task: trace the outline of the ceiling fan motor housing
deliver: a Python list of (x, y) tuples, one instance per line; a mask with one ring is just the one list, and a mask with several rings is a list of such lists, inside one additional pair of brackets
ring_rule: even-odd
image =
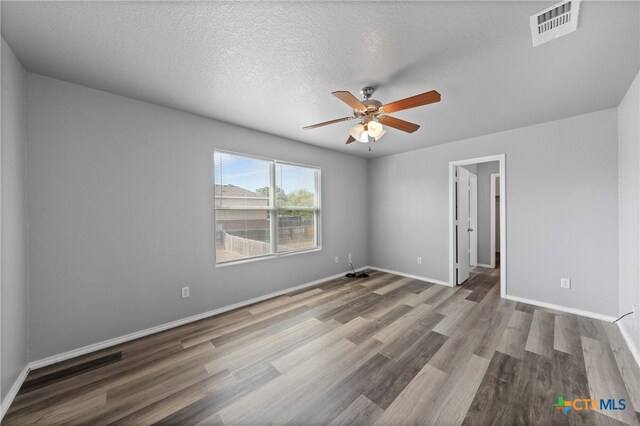
[(375, 100), (370, 99), (366, 100), (363, 100), (362, 103), (367, 109), (363, 111), (357, 110), (353, 110), (356, 117), (361, 118), (366, 122), (370, 121), (378, 115), (382, 106), (382, 102)]
[(379, 101), (370, 99), (368, 100), (364, 100), (363, 99), (362, 104), (366, 106), (368, 111), (375, 110), (377, 110), (382, 107), (382, 103)]

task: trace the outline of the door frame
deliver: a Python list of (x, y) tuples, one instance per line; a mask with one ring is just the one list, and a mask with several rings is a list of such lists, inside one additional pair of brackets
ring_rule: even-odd
[[(492, 255), (490, 262), (490, 267), (495, 268), (495, 256), (496, 240), (495, 235), (496, 207), (495, 209), (496, 201), (496, 184), (495, 186), (496, 178), (500, 177), (500, 173), (494, 173), (490, 175), (491, 180), (490, 195), (490, 236), (490, 248)], [(502, 196), (500, 199), (500, 205), (502, 200)]]
[(488, 156), (458, 160), (449, 162), (449, 285), (455, 288), (455, 273), (456, 267), (455, 260), (455, 226), (454, 222), (455, 210), (455, 167), (458, 166), (498, 161), (501, 179), (500, 180), (500, 193), (501, 197), (500, 208), (500, 239), (501, 257), (500, 280), (500, 289), (501, 297), (505, 297), (507, 293), (507, 260), (506, 225), (507, 221), (506, 208), (507, 203), (506, 184), (507, 179), (506, 170), (506, 158), (505, 154), (498, 154)]

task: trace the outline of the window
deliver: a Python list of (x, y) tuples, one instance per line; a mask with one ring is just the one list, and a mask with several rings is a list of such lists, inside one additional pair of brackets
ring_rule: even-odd
[(320, 249), (319, 238), (320, 172), (319, 168), (218, 151), (214, 151), (213, 181), (214, 187), (216, 264), (219, 264), (259, 257), (271, 257), (283, 254)]

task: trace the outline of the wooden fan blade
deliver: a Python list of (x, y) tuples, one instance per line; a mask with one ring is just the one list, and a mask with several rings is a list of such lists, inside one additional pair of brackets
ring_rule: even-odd
[(428, 92), (404, 99), (400, 100), (387, 104), (382, 107), (385, 113), (392, 113), (398, 111), (404, 110), (438, 102), (441, 100), (441, 95), (437, 91), (433, 90)]
[(361, 101), (348, 91), (335, 91), (337, 92), (332, 92), (332, 94), (350, 106), (355, 110), (366, 110), (367, 108)]
[(412, 133), (419, 129), (419, 125), (409, 122), (394, 117), (388, 116), (382, 116), (378, 121), (383, 124), (397, 129), (405, 132)]
[(316, 124), (304, 127), (302, 128), (305, 129), (311, 129), (323, 126), (340, 122), (347, 121), (354, 119), (356, 117), (350, 116), (349, 117), (345, 117)]
[(350, 144), (356, 141), (355, 140), (352, 136), (349, 136), (348, 140), (347, 140), (346, 144)]

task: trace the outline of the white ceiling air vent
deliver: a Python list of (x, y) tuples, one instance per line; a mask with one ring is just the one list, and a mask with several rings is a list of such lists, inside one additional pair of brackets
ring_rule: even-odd
[(534, 47), (575, 31), (578, 25), (578, 17), (580, 5), (580, 0), (572, 0), (559, 3), (541, 11), (535, 14), (530, 17), (530, 22), (533, 44)]

